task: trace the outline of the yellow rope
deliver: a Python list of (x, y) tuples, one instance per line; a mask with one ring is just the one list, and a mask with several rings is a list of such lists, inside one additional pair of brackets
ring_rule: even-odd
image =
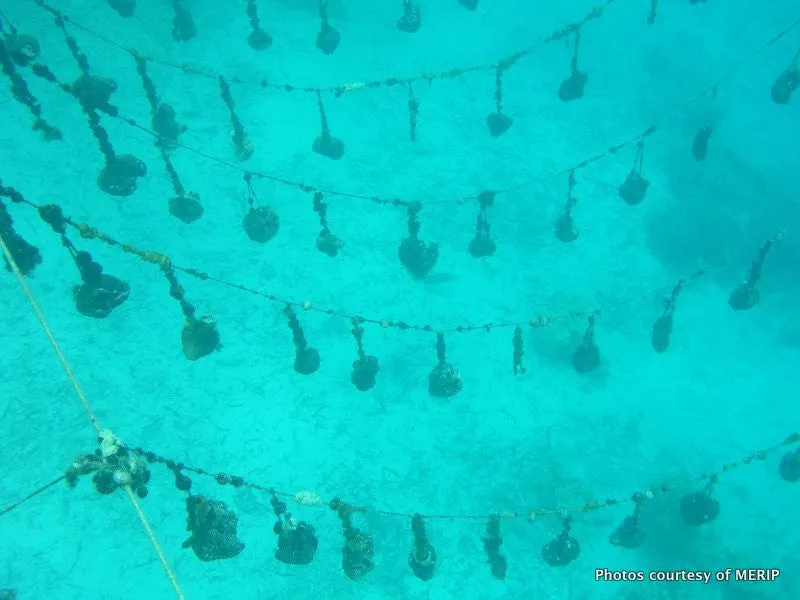
[[(99, 435), (102, 430), (93, 410), (58, 343), (11, 252), (8, 247), (2, 235), (0, 235), (0, 247), (38, 320), (42, 327), (63, 368), (81, 403), (95, 432)], [(161, 564), (164, 569), (179, 600), (184, 600), (184, 596), (175, 574), (168, 563), (152, 528), (140, 504), (130, 488), (126, 486), (125, 489), (152, 545)]]
[(168, 562), (156, 538), (153, 530), (137, 498), (134, 494), (130, 486), (125, 486), (124, 488), (154, 548), (158, 558), (179, 600), (184, 600), (184, 596), (182, 590), (175, 574)]
[(24, 293), (43, 329), (77, 395), (85, 411), (92, 426), (97, 434), (101, 434), (101, 428), (93, 411), (56, 339), (47, 323), (43, 314), (24, 278), (2, 235), (0, 235), (0, 244), (3, 253), (11, 267)]

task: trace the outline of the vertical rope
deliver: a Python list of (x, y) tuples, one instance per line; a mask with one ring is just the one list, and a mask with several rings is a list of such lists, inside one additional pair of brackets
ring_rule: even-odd
[(179, 600), (184, 600), (185, 597), (175, 574), (168, 562), (149, 522), (143, 510), (139, 501), (129, 486), (125, 486), (124, 489), (127, 494), (138, 517), (149, 538), (157, 556)]
[[(93, 410), (58, 343), (11, 252), (8, 247), (2, 235), (0, 235), (0, 247), (38, 320), (42, 327), (85, 411), (92, 426), (97, 434), (101, 434), (102, 430)], [(140, 504), (129, 487), (124, 487), (152, 545), (159, 561), (168, 577), (178, 599), (184, 600), (184, 596), (175, 574), (168, 563), (152, 528)]]
[(21, 271), (2, 236), (0, 236), (0, 247), (19, 283), (31, 307), (43, 329), (81, 403), (95, 432), (99, 435), (102, 431), (94, 412), (76, 378), (69, 364), (51, 330), (41, 310), (25, 280)]

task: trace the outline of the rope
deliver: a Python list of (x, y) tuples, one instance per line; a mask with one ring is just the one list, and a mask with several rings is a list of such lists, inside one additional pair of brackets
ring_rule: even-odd
[(126, 492), (138, 517), (150, 540), (157, 555), (158, 559), (168, 578), (179, 600), (184, 600), (185, 597), (175, 574), (168, 562), (157, 540), (154, 532), (143, 510), (139, 501), (133, 492), (130, 486), (123, 486)]
[[(645, 490), (638, 490), (629, 494), (608, 498), (596, 498), (568, 508), (548, 507), (529, 507), (523, 510), (483, 513), (452, 513), (420, 514), (425, 520), (486, 520), (493, 516), (506, 520), (526, 519), (531, 522), (540, 517), (560, 517), (566, 514), (583, 514), (638, 502), (636, 498), (668, 494), (702, 482), (718, 478), (734, 469), (758, 462), (763, 462), (783, 448), (794, 446), (800, 443), (800, 432), (793, 432), (779, 442), (722, 465), (715, 469), (672, 483), (662, 483)], [(195, 466), (172, 460), (142, 448), (129, 448), (135, 453), (143, 457), (150, 462), (166, 464), (180, 465), (180, 470), (211, 478), (218, 484), (236, 487), (244, 487), (293, 500), (301, 506), (331, 506), (331, 501), (324, 500), (315, 491), (307, 490), (293, 492), (277, 489), (266, 484), (252, 481), (237, 475), (225, 472), (214, 472)], [(370, 507), (359, 504), (348, 504), (353, 511), (406, 519), (411, 519), (419, 511), (406, 511), (389, 508)], [(308, 496), (314, 499), (313, 503), (305, 500)]]
[[(665, 114), (653, 122), (643, 130), (604, 150), (549, 173), (542, 173), (533, 178), (495, 190), (495, 194), (506, 194), (534, 185), (565, 176), (571, 172), (583, 169), (616, 154), (621, 150), (649, 136), (674, 119), (690, 106), (709, 93), (714, 92), (726, 81), (736, 74), (747, 64), (800, 26), (800, 18), (787, 25), (757, 49), (738, 60), (726, 72)], [(260, 171), (253, 171), (234, 164), (226, 160), (181, 142), (175, 142), (175, 146), (226, 168), (255, 177), (309, 192), (319, 191), (332, 196), (360, 200), (366, 200), (380, 205), (407, 206), (411, 200), (370, 195), (323, 188)], [(419, 202), (422, 206), (429, 206), (455, 203), (460, 205), (478, 199), (477, 194), (463, 197)], [(161, 136), (137, 121), (122, 114), (111, 115), (157, 140)]]
[[(2, 235), (0, 235), (0, 248), (45, 333), (88, 417), (90, 423), (99, 437), (102, 433), (102, 429), (90, 404), (75, 376), (51, 329), (44, 316), (42, 311), (25, 280), (19, 267), (15, 260)], [(147, 518), (129, 486), (125, 486), (126, 491), (151, 543), (159, 561), (164, 569), (179, 600), (184, 600), (184, 596), (175, 574), (169, 564)], [(56, 482), (54, 482), (34, 493), (39, 493)]]
[[(702, 473), (675, 483), (663, 483), (650, 489), (612, 498), (588, 500), (581, 505), (568, 508), (541, 507), (518, 511), (510, 511), (477, 514), (453, 513), (426, 514), (420, 515), (427, 520), (484, 520), (494, 517), (510, 520), (526, 517), (530, 522), (539, 517), (587, 513), (616, 506), (637, 502), (637, 498), (666, 494), (699, 483), (715, 479), (737, 468), (766, 460), (779, 450), (800, 444), (800, 432), (793, 432), (781, 441), (733, 461), (724, 464), (712, 471)], [(210, 478), (220, 485), (231, 485), (236, 488), (245, 487), (272, 495), (284, 497), (306, 507), (328, 505), (332, 502), (323, 500), (315, 492), (306, 490), (295, 492), (280, 490), (265, 484), (251, 481), (234, 474), (211, 471), (170, 459), (143, 448), (127, 448), (150, 462), (162, 463), (172, 468), (179, 464), (179, 470)], [(356, 512), (371, 513), (389, 517), (411, 518), (420, 513), (351, 505)], [(0, 511), (1, 517), (63, 480), (66, 476), (62, 476)], [(137, 499), (126, 487), (141, 519), (144, 517)], [(149, 529), (149, 524), (143, 519), (143, 525)]]
[(78, 382), (71, 368), (30, 289), (25, 281), (21, 271), (2, 236), (0, 234), (0, 247), (29, 303), (44, 331), (81, 403), (87, 415), (91, 425), (99, 436), (102, 431), (95, 414), (90, 404)]
[(43, 0), (33, 0), (39, 7), (57, 17), (63, 18), (65, 22), (108, 45), (135, 56), (139, 56), (148, 61), (187, 74), (217, 80), (221, 76), (232, 83), (265, 89), (271, 89), (288, 92), (329, 93), (339, 96), (348, 93), (383, 87), (402, 86), (418, 82), (432, 82), (436, 80), (451, 80), (473, 72), (494, 71), (500, 65), (510, 66), (522, 57), (530, 55), (540, 47), (552, 42), (560, 40), (577, 31), (589, 22), (603, 17), (605, 9), (618, 0), (605, 0), (593, 7), (578, 21), (562, 26), (536, 41), (533, 45), (516, 51), (491, 62), (402, 77), (392, 76), (370, 81), (358, 81), (323, 87), (307, 85), (298, 85), (286, 82), (277, 83), (266, 80), (248, 80), (238, 76), (224, 76), (218, 73), (203, 70), (187, 63), (177, 63), (167, 60), (144, 55), (137, 50), (114, 40), (74, 20), (64, 13), (50, 6)]
[(62, 475), (50, 482), (41, 486), (21, 499), (7, 506), (0, 510), (0, 516), (3, 516), (52, 487), (64, 480), (66, 476)]
[[(489, 322), (477, 325), (433, 325), (429, 323), (417, 323), (394, 319), (367, 316), (328, 307), (318, 306), (311, 302), (282, 297), (268, 292), (214, 276), (197, 268), (175, 264), (171, 257), (157, 250), (143, 250), (129, 243), (121, 242), (104, 232), (85, 223), (77, 222), (67, 216), (64, 223), (78, 231), (82, 238), (97, 240), (111, 247), (136, 256), (145, 262), (159, 266), (166, 265), (201, 281), (208, 281), (229, 288), (257, 296), (271, 302), (287, 305), (309, 312), (314, 312), (352, 321), (377, 325), (384, 329), (389, 328), (405, 331), (440, 332), (446, 334), (457, 334), (525, 326), (540, 328), (546, 327), (553, 322), (586, 317), (600, 311), (618, 308), (630, 303), (651, 298), (668, 293), (675, 284), (661, 286), (650, 292), (627, 297), (602, 307), (549, 314), (540, 314), (523, 318), (517, 318), (511, 321)], [(684, 284), (706, 276), (712, 270), (717, 270), (732, 263), (745, 260), (743, 255), (729, 257), (715, 265), (695, 271), (684, 278)], [(43, 206), (23, 198), (21, 202), (39, 211)]]
[[(720, 86), (738, 72), (748, 63), (800, 26), (800, 19), (796, 19), (785, 26), (754, 51), (741, 58), (718, 78), (653, 122), (648, 127), (616, 144), (572, 164), (499, 189), (493, 190), (495, 194), (505, 194), (558, 178), (593, 165), (650, 136), (701, 98), (711, 93), (715, 94)], [(176, 140), (175, 146), (204, 159), (245, 175), (270, 181), (306, 192), (321, 192), (327, 195), (357, 200), (364, 200), (386, 206), (407, 207), (412, 204), (427, 206), (456, 203), (460, 205), (479, 199), (479, 195), (471, 195), (449, 199), (415, 202), (409, 199), (371, 195), (324, 188), (261, 171), (253, 171)], [(161, 137), (158, 133), (120, 112), (115, 108), (114, 112), (108, 115), (122, 121), (159, 141)], [(69, 23), (129, 52), (133, 56), (142, 56), (136, 50), (128, 49), (95, 33), (73, 21), (62, 13), (58, 13)], [(574, 24), (557, 30), (547, 41), (558, 39), (574, 29)], [(583, 21), (595, 19), (603, 13), (594, 9)], [(317, 91), (317, 88), (304, 88), (289, 86), (293, 89)], [(230, 81), (236, 83), (244, 83), (240, 78), (232, 77)], [(46, 10), (53, 12), (45, 4), (36, 0)], [(195, 70), (181, 69), (187, 73), (200, 73)], [(429, 75), (409, 80), (430, 79)], [(217, 79), (216, 75), (211, 74), (206, 77)], [(54, 80), (64, 90), (66, 86)], [(154, 60), (143, 56), (145, 60)], [(161, 61), (152, 61), (164, 65)], [(364, 84), (367, 88), (373, 84)], [(616, 0), (608, 0), (608, 4)], [(407, 81), (396, 79), (392, 81)], [(352, 87), (348, 89), (362, 89)]]
[[(208, 281), (235, 290), (253, 295), (271, 302), (290, 306), (308, 312), (313, 312), (342, 319), (377, 325), (384, 329), (390, 328), (405, 331), (436, 332), (446, 334), (458, 334), (529, 326), (535, 328), (544, 328), (555, 322), (581, 318), (666, 294), (674, 288), (674, 284), (664, 285), (642, 294), (625, 297), (612, 303), (582, 310), (578, 309), (556, 313), (531, 315), (526, 317), (518, 316), (510, 321), (494, 321), (475, 325), (465, 324), (435, 325), (430, 323), (412, 322), (348, 312), (347, 310), (321, 306), (307, 300), (303, 301), (277, 295), (212, 275), (197, 268), (175, 264), (171, 257), (157, 250), (143, 250), (129, 243), (121, 242), (110, 235), (88, 224), (78, 222), (65, 215), (65, 224), (74, 229), (85, 239), (93, 239), (126, 253), (134, 255), (144, 262), (162, 267), (167, 265), (200, 281)], [(746, 261), (746, 254), (735, 256), (730, 256), (714, 265), (696, 270), (682, 279), (684, 284), (697, 280), (732, 263)], [(23, 198), (20, 202), (41, 212), (43, 206)], [(781, 239), (780, 233), (772, 241)], [(643, 281), (643, 277), (636, 280)]]

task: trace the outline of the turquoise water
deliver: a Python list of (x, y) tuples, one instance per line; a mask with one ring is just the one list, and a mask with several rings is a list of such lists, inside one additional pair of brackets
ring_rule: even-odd
[[(579, 66), (590, 75), (584, 99), (563, 104), (555, 93), (570, 70), (567, 40), (536, 47), (536, 40), (588, 13), (592, 1), (542, 2), (528, 8), (510, 0), (485, 0), (471, 13), (454, 0), (421, 1), (423, 25), (413, 36), (395, 29), (402, 2), (330, 2), (331, 23), (342, 32), (341, 46), (329, 57), (313, 47), (319, 21), (313, 0), (258, 2), (262, 23), (275, 39), (271, 49), (256, 54), (245, 42), (250, 30), (243, 2), (187, 2), (199, 35), (183, 45), (171, 38), (171, 2), (139, 0), (133, 19), (122, 19), (105, 4), (63, 0), (52, 4), (82, 25), (153, 58), (246, 79), (326, 86), (488, 64), (519, 49), (537, 47), (503, 76), (504, 111), (516, 121), (501, 138), (489, 137), (484, 118), (494, 109), (492, 69), (413, 87), (419, 110), (416, 142), (409, 141), (408, 94), (402, 85), (324, 97), (331, 132), (346, 143), (344, 158), (335, 162), (310, 151), (320, 126), (314, 95), (232, 84), (236, 110), (256, 151), (247, 163), (236, 161), (230, 138), (230, 119), (215, 81), (150, 62), (149, 75), (187, 129), (181, 143), (234, 165), (327, 189), (432, 203), (420, 212), (421, 239), (440, 244), (439, 262), (423, 282), (412, 279), (397, 259), (397, 246), (407, 234), (405, 210), (347, 197), (326, 196), (330, 229), (346, 243), (336, 259), (315, 250), (319, 222), (309, 194), (265, 179), (253, 182), (259, 200), (280, 214), (280, 232), (266, 245), (250, 242), (241, 227), (248, 192), (240, 172), (179, 147), (170, 154), (186, 188), (200, 194), (206, 214), (189, 226), (167, 214), (172, 189), (151, 137), (117, 119), (101, 118), (117, 153), (133, 153), (149, 167), (134, 196), (108, 197), (94, 184), (103, 161), (77, 102), (20, 67), (48, 122), (64, 131), (63, 142), (43, 143), (24, 107), (2, 92), (2, 181), (36, 204), (58, 203), (72, 217), (129, 244), (166, 253), (175, 263), (284, 298), (372, 318), (433, 325), (437, 329), (558, 316), (547, 329), (524, 328), (526, 374), (512, 374), (512, 328), (447, 335), (447, 358), (463, 373), (464, 391), (449, 400), (429, 396), (426, 378), (436, 363), (434, 334), (365, 325), (365, 350), (381, 361), (376, 387), (359, 393), (348, 380), (356, 349), (348, 319), (298, 309), (307, 339), (322, 355), (321, 369), (309, 377), (294, 372), (292, 339), (281, 304), (177, 273), (191, 303), (218, 323), (223, 349), (194, 363), (184, 359), (179, 339), (183, 318), (157, 268), (70, 231), (70, 240), (131, 286), (130, 298), (105, 320), (91, 320), (76, 313), (70, 290), (80, 279), (60, 241), (29, 207), (5, 202), (18, 232), (42, 251), (43, 262), (27, 280), (101, 423), (126, 442), (212, 472), (221, 471), (291, 493), (306, 491), (383, 511), (462, 516), (576, 507), (693, 478), (780, 441), (797, 428), (800, 343), (797, 175), (800, 105), (772, 103), (768, 89), (800, 47), (800, 26), (759, 54), (768, 40), (800, 17), (792, 2), (662, 2), (655, 24), (647, 26), (648, 0), (618, 0), (582, 29)], [(439, 556), (434, 579), (420, 582), (406, 565), (412, 544), (410, 519), (367, 512), (354, 521), (375, 538), (375, 570), (355, 583), (342, 574), (342, 524), (329, 508), (289, 505), (293, 515), (315, 526), (320, 548), (308, 567), (277, 562), (269, 495), (194, 476), (192, 491), (222, 501), (236, 513), (244, 551), (233, 559), (204, 563), (180, 544), (188, 537), (184, 499), (164, 465), (154, 464), (143, 508), (187, 598), (219, 599), (678, 598), (762, 599), (796, 597), (799, 591), (796, 510), (798, 489), (777, 475), (780, 453), (722, 475), (713, 493), (722, 506), (718, 520), (701, 527), (684, 526), (678, 510), (681, 495), (702, 488), (700, 483), (657, 497), (642, 510), (646, 541), (637, 551), (611, 546), (607, 537), (631, 510), (630, 504), (574, 517), (572, 534), (581, 542), (581, 556), (567, 567), (549, 568), (539, 552), (561, 529), (554, 517), (502, 521), (508, 575), (504, 582), (492, 577), (484, 549), (485, 519), (427, 519), (427, 533)], [(0, 518), (0, 585), (28, 598), (169, 598), (175, 595), (125, 494), (99, 495), (88, 475), (72, 490), (62, 483)], [(77, 456), (95, 450), (95, 435), (19, 285), (10, 273), (2, 277), (0, 424), (0, 506), (7, 506), (63, 472)], [(652, 184), (642, 205), (628, 207), (616, 194), (636, 155), (633, 144), (575, 173), (579, 240), (565, 246), (552, 233), (566, 198), (566, 174), (497, 195), (490, 215), (495, 256), (475, 260), (467, 251), (479, 207), (459, 199), (562, 172), (668, 118), (645, 144), (644, 174)], [(93, 72), (118, 81), (112, 101), (124, 115), (148, 124), (149, 108), (130, 55), (83, 31), (71, 29)], [(771, 583), (596, 583), (595, 570), (712, 570), (728, 568), (781, 568), (781, 578)], [(66, 82), (80, 74), (52, 18), (31, 0), (1, 6), (11, 23), (40, 40), (42, 61)], [(785, 234), (766, 259), (758, 307), (735, 313), (726, 303), (765, 240)], [(650, 349), (650, 329), (674, 283), (703, 267), (709, 274), (687, 284), (678, 301), (671, 347), (663, 356)], [(601, 308), (595, 332), (603, 363), (592, 373), (579, 376), (569, 364), (587, 321), (563, 316)], [(698, 127), (714, 125), (706, 162), (695, 162), (689, 149)], [(698, 94), (729, 73), (715, 96)]]

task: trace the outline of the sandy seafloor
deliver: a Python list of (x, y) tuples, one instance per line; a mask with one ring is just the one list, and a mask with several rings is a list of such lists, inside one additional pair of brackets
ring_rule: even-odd
[[(570, 50), (561, 42), (540, 47), (506, 73), (503, 104), (516, 123), (502, 138), (490, 138), (483, 119), (493, 108), (493, 73), (486, 71), (414, 88), (420, 104), (418, 142), (410, 143), (404, 88), (369, 90), (325, 100), (332, 131), (346, 142), (346, 155), (337, 163), (310, 152), (319, 124), (313, 95), (233, 86), (237, 109), (256, 150), (244, 167), (337, 190), (444, 203), (423, 210), (421, 238), (441, 244), (440, 260), (427, 282), (413, 281), (396, 259), (397, 244), (406, 235), (404, 211), (353, 199), (328, 197), (330, 227), (347, 245), (335, 260), (313, 248), (319, 224), (307, 193), (263, 181), (255, 183), (260, 199), (281, 214), (281, 232), (266, 246), (249, 242), (240, 225), (246, 203), (241, 174), (180, 149), (172, 157), (187, 188), (199, 193), (207, 212), (189, 227), (166, 214), (170, 185), (150, 138), (118, 121), (102, 118), (117, 151), (135, 153), (150, 169), (131, 198), (108, 198), (94, 184), (102, 159), (74, 100), (23, 71), (48, 120), (64, 131), (64, 142), (45, 144), (29, 129), (30, 115), (4, 91), (0, 178), (37, 203), (57, 202), (72, 216), (129, 243), (167, 253), (174, 261), (266, 292), (368, 316), (448, 327), (604, 308), (596, 330), (603, 368), (579, 377), (568, 364), (586, 321), (563, 319), (544, 330), (525, 329), (525, 376), (512, 376), (511, 329), (448, 336), (448, 359), (463, 371), (464, 391), (450, 400), (433, 399), (425, 389), (435, 359), (433, 335), (366, 327), (365, 348), (382, 362), (376, 389), (360, 394), (348, 381), (355, 350), (348, 321), (315, 313), (300, 313), (308, 340), (322, 352), (322, 367), (310, 378), (294, 373), (292, 340), (279, 304), (181, 275), (189, 300), (218, 321), (224, 349), (196, 363), (184, 359), (179, 344), (182, 316), (157, 269), (97, 243), (70, 238), (133, 288), (129, 300), (106, 320), (92, 321), (77, 314), (70, 295), (78, 275), (55, 235), (26, 206), (9, 206), (19, 233), (41, 248), (45, 260), (28, 281), (102, 423), (128, 442), (213, 471), (225, 471), (287, 491), (307, 490), (382, 509), (429, 514), (476, 514), (574, 506), (697, 475), (781, 440), (798, 427), (800, 220), (797, 185), (800, 97), (785, 107), (770, 102), (769, 87), (800, 46), (800, 28), (754, 58), (754, 51), (800, 15), (791, 2), (663, 2), (655, 26), (645, 25), (649, 1), (619, 0), (583, 31), (580, 67), (590, 74), (585, 99), (564, 105), (554, 93), (568, 69)], [(188, 599), (361, 599), (698, 598), (756, 600), (799, 596), (797, 488), (780, 480), (774, 458), (726, 473), (715, 492), (723, 508), (717, 522), (697, 530), (683, 526), (676, 511), (681, 492), (658, 499), (646, 512), (647, 543), (635, 553), (611, 546), (606, 539), (629, 506), (576, 517), (574, 530), (583, 554), (568, 568), (549, 569), (538, 553), (559, 529), (555, 519), (503, 523), (508, 580), (492, 579), (482, 545), (484, 521), (428, 521), (428, 533), (440, 556), (436, 577), (426, 584), (413, 577), (406, 563), (411, 541), (409, 520), (371, 515), (357, 522), (375, 536), (377, 569), (355, 584), (341, 570), (341, 525), (325, 508), (295, 510), (317, 529), (321, 545), (312, 566), (291, 568), (274, 560), (273, 518), (265, 497), (195, 478), (195, 490), (225, 501), (237, 514), (245, 551), (233, 560), (204, 564), (180, 544), (187, 537), (183, 500), (167, 471), (155, 464), (145, 510)], [(124, 21), (102, 2), (54, 1), (54, 5), (85, 25), (146, 54), (246, 78), (324, 86), (491, 62), (586, 14), (592, 1), (485, 1), (471, 14), (452, 0), (422, 1), (424, 24), (415, 36), (394, 29), (401, 2), (332, 2), (332, 23), (343, 32), (340, 50), (326, 58), (313, 47), (318, 24), (312, 1), (259, 2), (264, 25), (276, 39), (271, 50), (256, 54), (244, 41), (249, 30), (243, 2), (187, 1), (200, 35), (184, 46), (170, 39), (170, 2), (139, 0), (135, 18)], [(169, 599), (173, 593), (124, 494), (101, 497), (86, 479), (74, 491), (60, 485), (0, 519), (0, 586), (18, 589), (20, 599)], [(77, 455), (94, 449), (93, 432), (13, 276), (2, 276), (0, 420), (0, 506), (58, 475)], [(577, 173), (579, 241), (568, 247), (555, 240), (551, 226), (565, 200), (565, 176), (499, 195), (491, 215), (497, 254), (477, 261), (466, 252), (478, 208), (457, 198), (513, 185), (579, 163), (672, 114), (646, 145), (645, 173), (652, 183), (645, 203), (629, 208), (615, 194), (633, 159), (633, 147)], [(182, 142), (233, 163), (229, 120), (214, 81), (151, 65), (149, 73), (188, 129)], [(644, 570), (779, 567), (784, 574), (771, 584), (595, 584), (597, 567)], [(94, 72), (118, 80), (113, 100), (125, 114), (146, 123), (149, 110), (130, 56), (80, 31), (74, 33)], [(28, 0), (2, 5), (12, 22), (42, 42), (42, 60), (66, 81), (79, 74), (51, 18)], [(729, 291), (742, 280), (761, 243), (782, 230), (786, 239), (767, 257), (758, 308), (737, 314), (726, 306)], [(650, 328), (671, 285), (701, 267), (710, 273), (687, 286), (679, 301), (670, 351), (662, 356), (650, 350)], [(707, 162), (696, 164), (688, 149), (698, 126), (715, 124)], [(733, 68), (739, 69), (720, 86), (715, 106), (706, 95), (688, 106), (686, 101)]]

